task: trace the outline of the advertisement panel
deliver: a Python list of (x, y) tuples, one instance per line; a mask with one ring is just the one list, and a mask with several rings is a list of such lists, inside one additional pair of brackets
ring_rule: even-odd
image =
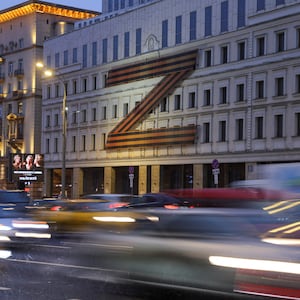
[(37, 154), (27, 153), (23, 154), (19, 153), (11, 154), (11, 171), (14, 181), (33, 182), (42, 182), (44, 179), (44, 162), (43, 155), (38, 153)]

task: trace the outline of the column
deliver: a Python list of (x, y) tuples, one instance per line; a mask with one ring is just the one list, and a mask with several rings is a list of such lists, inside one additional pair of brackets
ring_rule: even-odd
[(147, 191), (147, 166), (139, 166), (139, 175), (138, 190), (138, 194), (145, 194)]
[(71, 197), (74, 198), (79, 198), (83, 193), (83, 172), (81, 168), (74, 168), (73, 170), (73, 174), (72, 191), (72, 195), (67, 195), (69, 199)]
[(160, 166), (158, 165), (153, 165), (151, 168), (151, 177), (152, 175), (151, 182), (151, 192), (154, 193), (158, 193), (160, 190)]
[(105, 167), (104, 170), (104, 193), (114, 193), (115, 191), (115, 172), (114, 168), (110, 167)]
[(193, 167), (193, 188), (196, 189), (203, 188), (203, 164), (194, 164)]

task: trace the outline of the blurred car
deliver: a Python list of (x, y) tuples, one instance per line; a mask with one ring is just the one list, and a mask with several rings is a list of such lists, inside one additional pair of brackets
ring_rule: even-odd
[[(129, 231), (118, 232), (114, 231), (100, 230), (84, 236), (82, 243), (78, 247), (79, 254), (78, 259), (82, 265), (93, 267), (93, 272), (84, 274), (85, 278), (90, 277), (96, 280), (110, 279), (114, 282), (140, 284), (159, 287), (166, 286), (171, 289), (199, 291), (208, 295), (222, 295), (224, 299), (235, 299), (237, 294), (242, 299), (244, 295), (251, 295), (251, 300), (259, 296), (286, 299), (299, 299), (300, 293), (300, 250), (292, 247), (273, 245), (261, 241), (261, 235), (265, 229), (274, 227), (274, 218), (262, 210), (238, 209), (200, 208), (202, 209), (187, 209), (171, 210), (159, 209), (147, 210), (143, 213), (154, 221), (146, 224), (139, 222)], [(101, 275), (94, 272), (97, 269), (101, 270)], [(276, 220), (280, 225), (283, 220)], [(142, 214), (144, 210), (138, 210)]]

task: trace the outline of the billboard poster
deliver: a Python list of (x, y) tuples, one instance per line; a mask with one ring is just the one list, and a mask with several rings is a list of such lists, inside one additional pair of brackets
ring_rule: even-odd
[(23, 154), (19, 153), (11, 154), (11, 171), (14, 181), (33, 182), (42, 182), (44, 179), (44, 158), (42, 154), (36, 153), (37, 154), (27, 153)]

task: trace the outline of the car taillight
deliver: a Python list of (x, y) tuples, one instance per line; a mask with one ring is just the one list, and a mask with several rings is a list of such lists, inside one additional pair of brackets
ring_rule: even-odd
[(55, 206), (54, 206), (49, 209), (52, 211), (58, 211), (62, 209), (62, 206), (57, 206), (59, 205)]
[(121, 202), (117, 202), (115, 203), (110, 203), (109, 206), (110, 209), (118, 208), (123, 207), (128, 205), (130, 203)]

